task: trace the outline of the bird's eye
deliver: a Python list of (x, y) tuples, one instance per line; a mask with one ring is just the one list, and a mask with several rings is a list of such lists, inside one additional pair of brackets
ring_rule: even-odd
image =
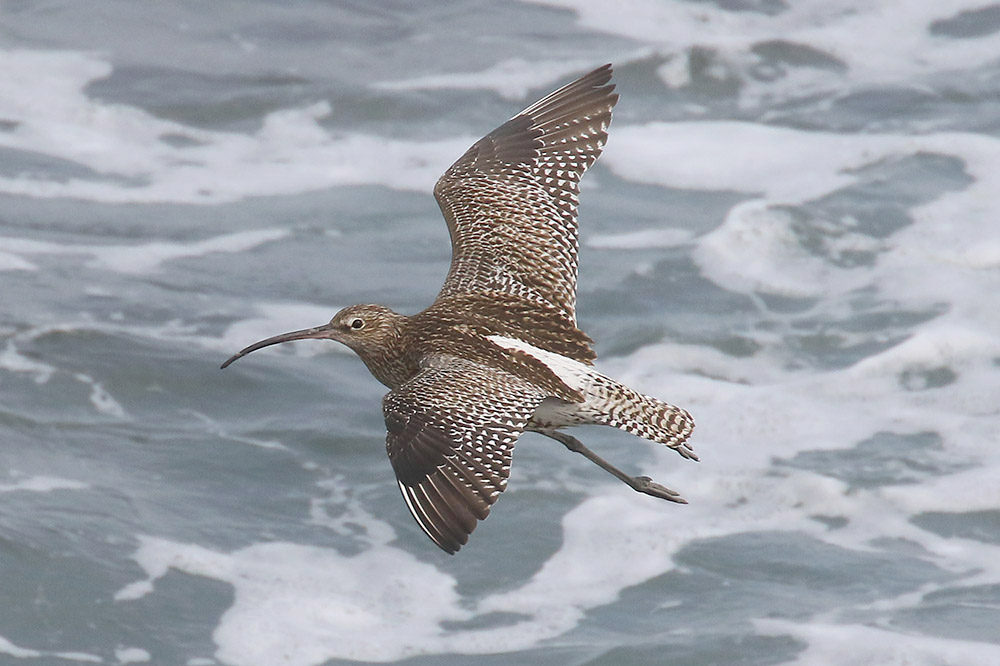
[(349, 326), (353, 329), (357, 330), (362, 329), (365, 325), (364, 321), (360, 318), (355, 318), (350, 321)]

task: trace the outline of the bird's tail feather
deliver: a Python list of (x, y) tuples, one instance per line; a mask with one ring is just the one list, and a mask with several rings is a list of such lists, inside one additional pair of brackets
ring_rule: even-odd
[(615, 427), (648, 440), (662, 443), (675, 450), (683, 457), (697, 461), (698, 457), (688, 442), (695, 425), (691, 414), (684, 409), (641, 394), (626, 386), (619, 384), (617, 388), (620, 398), (609, 405), (607, 410), (602, 415), (604, 424)]

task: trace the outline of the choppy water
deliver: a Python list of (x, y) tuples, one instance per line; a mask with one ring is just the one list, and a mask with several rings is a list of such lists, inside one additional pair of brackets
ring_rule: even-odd
[[(486, 3), (63, 2), (0, 4), (0, 664), (129, 663), (254, 666), (394, 662), (410, 664), (563, 665), (853, 664), (991, 666), (1000, 660), (1000, 6), (967, 0), (904, 2), (762, 0)], [(621, 95), (606, 155), (583, 182), (580, 323), (597, 339), (601, 370), (694, 412), (699, 465), (610, 429), (583, 430), (580, 437), (616, 462), (680, 490), (692, 503), (682, 508), (637, 495), (549, 440), (527, 434), (519, 445), (509, 489), (460, 555), (443, 555), (418, 531), (399, 497), (383, 448), (381, 388), (345, 350), (315, 341), (257, 354), (220, 373), (217, 364), (249, 341), (325, 321), (341, 305), (374, 300), (411, 313), (430, 303), (448, 267), (447, 234), (429, 190), (438, 174), (475, 139), (543, 93), (609, 60)]]

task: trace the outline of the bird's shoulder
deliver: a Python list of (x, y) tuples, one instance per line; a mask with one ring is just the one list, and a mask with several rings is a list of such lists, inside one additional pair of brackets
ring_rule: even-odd
[(416, 357), (427, 359), (448, 355), (459, 355), (528, 379), (557, 397), (574, 402), (582, 399), (577, 390), (570, 387), (544, 363), (529, 353), (511, 349), (495, 342), (499, 338), (519, 340), (531, 346), (588, 365), (597, 357), (592, 348), (592, 340), (560, 311), (527, 299), (499, 292), (494, 294), (461, 294), (440, 298), (430, 307), (412, 317), (409, 343)]

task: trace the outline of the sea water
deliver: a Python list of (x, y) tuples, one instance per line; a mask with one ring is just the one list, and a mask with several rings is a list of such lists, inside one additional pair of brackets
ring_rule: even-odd
[[(994, 666), (1000, 657), (1000, 6), (965, 0), (902, 2), (745, 0), (381, 3), (133, 2), (5, 2), (0, 14), (0, 664), (310, 665), (373, 662), (431, 665), (796, 665)], [(591, 428), (576, 434), (612, 462), (679, 490), (691, 503), (682, 507), (639, 495), (553, 442), (529, 433), (519, 442), (508, 490), (456, 557), (438, 551), (407, 514), (384, 454), (380, 386), (350, 352), (331, 343), (304, 341), (255, 354), (220, 372), (220, 361), (256, 339), (325, 322), (343, 304), (378, 301), (410, 314), (431, 303), (448, 268), (449, 238), (430, 191), (436, 179), (472, 142), (539, 96), (604, 62), (614, 62), (620, 100), (605, 155), (582, 182), (579, 324), (595, 338), (600, 370), (694, 413), (698, 465), (616, 430)]]

